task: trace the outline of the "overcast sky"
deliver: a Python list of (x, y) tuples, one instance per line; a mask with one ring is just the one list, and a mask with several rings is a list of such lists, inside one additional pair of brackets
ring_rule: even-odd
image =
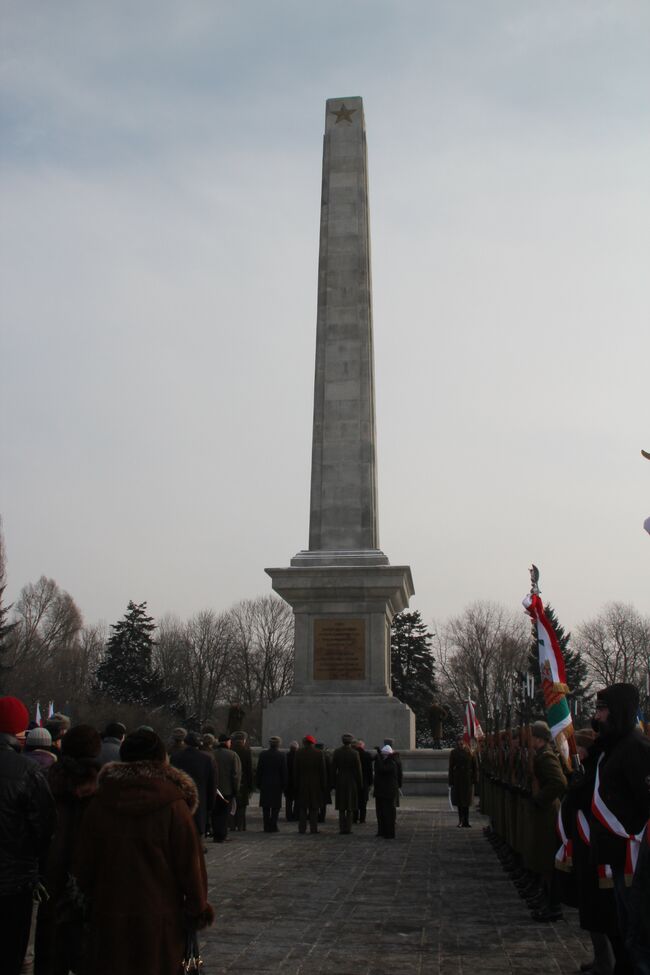
[(646, 0), (329, 0), (127, 0), (1, 0), (1, 494), (10, 598), (44, 573), (73, 595), (88, 622), (119, 619), (129, 599), (147, 602), (152, 615), (193, 613), (271, 591), (264, 567), (282, 565), (307, 545), (322, 139), (326, 98), (360, 94), (364, 100), (369, 151), (381, 545), (393, 564), (411, 564), (418, 608), (427, 623), (448, 617), (479, 597), (519, 609), (532, 560), (540, 567), (542, 592), (570, 629), (615, 598), (650, 613), (650, 539), (641, 526), (650, 512), (650, 465), (638, 451), (650, 447), (649, 383), (650, 151), (650, 6)]

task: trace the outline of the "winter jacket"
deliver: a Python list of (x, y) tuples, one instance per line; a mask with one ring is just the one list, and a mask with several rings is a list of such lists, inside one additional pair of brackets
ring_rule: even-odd
[(240, 785), (238, 790), (236, 799), (238, 807), (242, 808), (248, 805), (250, 794), (253, 790), (253, 770), (252, 753), (249, 745), (245, 742), (237, 740), (232, 743), (231, 750), (238, 756), (241, 766), (241, 770)]
[(40, 863), (44, 860), (56, 822), (55, 803), (46, 779), (39, 765), (20, 754), (18, 742), (12, 735), (0, 734), (0, 896), (10, 895), (35, 886), (39, 878)]
[(38, 765), (46, 776), (49, 770), (57, 761), (57, 756), (53, 752), (42, 749), (25, 749), (23, 752), (24, 756)]
[(399, 792), (402, 782), (402, 771), (401, 766), (392, 755), (383, 756), (378, 754), (374, 763), (374, 798), (379, 799), (391, 799), (397, 806)]
[(335, 807), (339, 810), (353, 810), (358, 808), (360, 796), (362, 792), (362, 771), (358, 752), (349, 745), (342, 745), (334, 751), (332, 764), (335, 787)]
[(260, 792), (259, 806), (279, 809), (282, 804), (282, 797), (287, 785), (288, 778), (286, 756), (276, 747), (272, 747), (260, 753), (256, 773), (256, 785)]
[(174, 754), (171, 758), (171, 764), (186, 773), (193, 779), (198, 791), (199, 802), (195, 817), (195, 821), (200, 834), (205, 834), (208, 817), (211, 813), (213, 807), (218, 786), (216, 765), (211, 756), (195, 747), (190, 746)]
[[(599, 741), (603, 751), (598, 769), (600, 782), (600, 794), (605, 804), (630, 834), (637, 834), (642, 830), (650, 815), (650, 741), (636, 729), (638, 692), (629, 684), (616, 684), (606, 689), (609, 712), (609, 717), (601, 729)], [(592, 851), (596, 864), (608, 864), (615, 868), (622, 868), (625, 864), (626, 840), (613, 834), (594, 817), (592, 825)]]
[(240, 787), (241, 777), (241, 763), (238, 755), (224, 744), (220, 744), (213, 752), (217, 768), (217, 776), (218, 788), (225, 797), (230, 798), (237, 795)]
[(532, 871), (541, 875), (554, 872), (555, 854), (559, 845), (556, 829), (557, 815), (561, 799), (566, 791), (567, 782), (558, 756), (550, 744), (546, 744), (536, 752), (533, 761), (534, 780), (532, 797), (529, 802), (530, 829), (533, 840), (528, 861), (529, 867)]
[(294, 761), (294, 771), (295, 797), (300, 806), (310, 809), (320, 809), (323, 803), (323, 798), (327, 785), (327, 774), (324, 754), (311, 744), (307, 744), (299, 749), (296, 753)]
[(177, 769), (162, 762), (109, 763), (99, 774), (99, 789), (86, 810), (73, 862), (73, 872), (90, 905), (89, 939), (86, 975), (178, 975), (185, 942), (185, 917), (199, 927), (211, 922), (214, 913), (207, 901), (206, 869), (201, 843), (192, 816), (198, 805), (198, 793), (192, 778)]

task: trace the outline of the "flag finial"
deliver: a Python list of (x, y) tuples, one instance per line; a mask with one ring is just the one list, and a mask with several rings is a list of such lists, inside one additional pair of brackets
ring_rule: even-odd
[(540, 593), (539, 584), (539, 570), (535, 564), (532, 564), (529, 570), (530, 577), (531, 581), (531, 593), (538, 594)]

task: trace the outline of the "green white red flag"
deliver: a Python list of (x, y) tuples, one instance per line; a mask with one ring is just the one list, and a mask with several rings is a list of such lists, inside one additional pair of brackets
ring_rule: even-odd
[(565, 664), (560, 646), (552, 626), (545, 615), (542, 600), (537, 593), (531, 592), (523, 599), (523, 606), (535, 624), (537, 633), (539, 668), (548, 725), (554, 738), (561, 735), (565, 738), (573, 732), (572, 720), (566, 695), (570, 692), (566, 682)]

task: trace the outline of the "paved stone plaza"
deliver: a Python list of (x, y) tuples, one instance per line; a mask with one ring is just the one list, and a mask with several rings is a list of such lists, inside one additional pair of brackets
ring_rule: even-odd
[(525, 975), (574, 972), (590, 957), (588, 936), (578, 928), (576, 911), (567, 911), (565, 921), (550, 926), (533, 922), (482, 832), (485, 819), (474, 812), (472, 830), (456, 829), (456, 818), (443, 798), (406, 797), (398, 813), (397, 838), (393, 841), (375, 838), (374, 806), (367, 825), (354, 827), (353, 835), (340, 837), (333, 809), (319, 835), (298, 835), (296, 824), (281, 823), (280, 834), (263, 834), (260, 809), (249, 806), (247, 833), (233, 834), (225, 845), (208, 844), (209, 894), (218, 918), (202, 944), (207, 975), (274, 973), (312, 975), (450, 975), (510, 972)]

